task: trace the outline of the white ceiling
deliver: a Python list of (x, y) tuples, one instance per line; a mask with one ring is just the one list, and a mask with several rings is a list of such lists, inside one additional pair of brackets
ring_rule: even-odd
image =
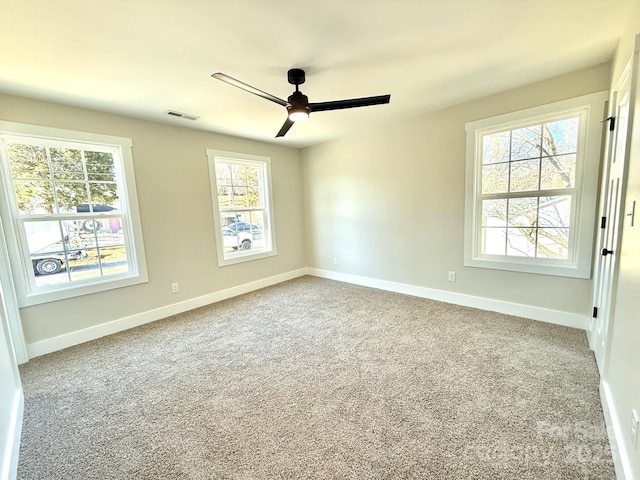
[[(256, 0), (113, 0), (105, 1), (69, 0), (6, 0), (0, 16), (0, 91), (298, 147), (312, 145), (365, 129), (611, 60), (632, 3), (637, 0)], [(305, 68), (308, 80), (300, 89), (314, 102), (391, 93), (391, 104), (313, 114), (308, 122), (294, 125), (285, 138), (273, 138), (286, 117), (285, 108), (211, 78), (210, 74), (220, 71), (284, 99), (294, 90), (285, 77), (291, 67)], [(171, 109), (201, 117), (195, 122), (167, 117), (166, 112)]]

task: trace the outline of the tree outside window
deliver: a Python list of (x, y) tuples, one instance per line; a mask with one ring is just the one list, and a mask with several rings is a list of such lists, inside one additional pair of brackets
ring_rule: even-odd
[(498, 255), (564, 259), (568, 259), (573, 197), (576, 193), (576, 170), (580, 117), (574, 116), (568, 118), (485, 134), (481, 136), (481, 162), (482, 166), (481, 187), (481, 254)]

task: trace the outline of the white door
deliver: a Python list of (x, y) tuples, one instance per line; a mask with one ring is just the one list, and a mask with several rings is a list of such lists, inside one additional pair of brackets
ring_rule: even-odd
[(607, 142), (606, 168), (604, 173), (601, 194), (601, 228), (595, 262), (594, 293), (594, 306), (590, 340), (600, 372), (604, 373), (607, 358), (608, 340), (611, 328), (610, 320), (612, 316), (613, 298), (619, 262), (619, 253), (624, 215), (623, 211), (625, 194), (628, 151), (628, 134), (631, 130), (633, 112), (631, 106), (637, 72), (637, 53), (631, 61), (612, 96), (612, 115), (614, 123)]

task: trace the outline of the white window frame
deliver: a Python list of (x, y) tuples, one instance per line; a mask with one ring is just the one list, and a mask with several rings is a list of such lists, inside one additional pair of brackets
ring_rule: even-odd
[[(558, 102), (467, 123), (465, 127), (466, 133), (466, 176), (465, 199), (464, 260), (466, 266), (580, 278), (591, 278), (592, 254), (597, 211), (597, 193), (601, 154), (602, 126), (608, 93), (603, 91)], [(572, 206), (568, 260), (496, 255), (484, 255), (480, 253), (481, 217), (481, 193), (482, 159), (480, 153), (482, 149), (480, 142), (483, 134), (517, 128), (537, 121), (544, 122), (573, 115), (582, 115), (576, 171), (576, 183)], [(524, 197), (537, 192), (522, 192)]]
[[(209, 167), (211, 196), (218, 263), (220, 267), (260, 259), (277, 255), (275, 236), (275, 225), (273, 207), (273, 198), (271, 176), (271, 159), (268, 157), (211, 149), (206, 149)], [(265, 243), (265, 248), (258, 250), (239, 251), (225, 254), (222, 227), (221, 209), (218, 202), (217, 187), (217, 179), (215, 165), (216, 161), (230, 163), (250, 164), (261, 168), (263, 179), (260, 187), (263, 191), (263, 198), (265, 214), (263, 232)]]
[[(33, 266), (23, 232), (21, 231), (17, 204), (12, 189), (12, 184), (8, 161), (3, 145), (0, 162), (0, 215), (2, 215), (16, 291), (20, 307), (35, 305), (147, 282), (148, 278), (138, 203), (132, 153), (132, 141), (128, 138), (3, 121), (0, 121), (0, 137), (5, 138), (23, 138), (27, 141), (53, 141), (73, 143), (87, 149), (94, 147), (105, 151), (110, 149), (120, 157), (120, 172), (119, 183), (122, 187), (119, 191), (123, 221), (127, 223), (125, 243), (127, 248), (128, 272), (67, 283), (36, 287), (34, 279)], [(47, 220), (46, 215), (34, 217), (34, 220)]]

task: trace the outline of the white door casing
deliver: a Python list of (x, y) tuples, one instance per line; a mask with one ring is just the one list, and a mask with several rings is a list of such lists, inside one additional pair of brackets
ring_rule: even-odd
[(11, 339), (11, 335), (7, 319), (4, 298), (5, 292), (0, 284), (0, 480), (8, 480), (16, 478), (17, 466), (22, 420), (22, 414), (24, 402), (19, 373)]
[(18, 364), (22, 364), (28, 362), (28, 355), (24, 338), (14, 283), (10, 269), (10, 265), (7, 246), (4, 235), (2, 221), (0, 218), (0, 285), (4, 293), (3, 298), (3, 308), (6, 315), (10, 338)]

